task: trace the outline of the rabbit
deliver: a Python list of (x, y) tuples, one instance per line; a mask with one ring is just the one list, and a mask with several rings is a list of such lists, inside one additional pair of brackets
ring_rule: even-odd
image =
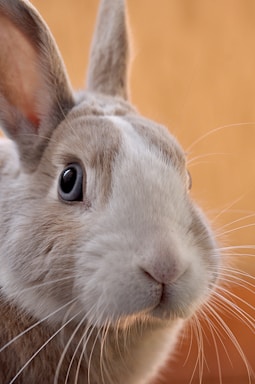
[(48, 28), (33, 5), (27, 0), (0, 0), (0, 115), (1, 127), (6, 136), (0, 140), (0, 369), (0, 383), (43, 384), (47, 383), (120, 384), (139, 384), (151, 382), (167, 359), (173, 353), (181, 331), (187, 322), (209, 299), (217, 284), (220, 257), (216, 240), (208, 220), (190, 196), (191, 178), (187, 169), (185, 152), (167, 128), (140, 115), (129, 99), (128, 79), (129, 63), (129, 41), (124, 0), (101, 0), (90, 56), (86, 89), (75, 93), (72, 89), (60, 53)]

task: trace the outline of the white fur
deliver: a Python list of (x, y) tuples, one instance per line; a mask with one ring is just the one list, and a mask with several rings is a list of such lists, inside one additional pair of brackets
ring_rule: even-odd
[[(186, 187), (177, 171), (154, 151), (149, 149), (134, 130), (130, 124), (118, 117), (106, 117), (111, 120), (122, 133), (122, 147), (113, 172), (113, 189), (109, 204), (105, 208), (103, 214), (98, 216), (93, 232), (96, 234), (84, 244), (84, 248), (77, 259), (78, 266), (81, 276), (77, 280), (82, 301), (88, 311), (92, 304), (97, 303), (95, 312), (91, 314), (91, 322), (98, 322), (103, 324), (106, 320), (128, 315), (156, 306), (161, 294), (158, 281), (168, 284), (174, 283), (172, 289), (173, 310), (177, 308), (183, 317), (188, 316), (195, 304), (207, 291), (209, 276), (203, 261), (203, 253), (195, 243), (192, 234), (186, 234), (191, 223), (190, 202), (187, 196)], [(84, 279), (88, 265), (95, 270), (95, 274)], [(154, 282), (141, 272), (141, 268), (156, 278)]]
[[(98, 28), (92, 50), (89, 74), (89, 92), (82, 92), (76, 97), (72, 91), (54, 40), (39, 14), (24, 0), (10, 2), (0, 0), (0, 53), (4, 52), (9, 61), (0, 61), (0, 117), (4, 130), (11, 140), (0, 140), (0, 298), (3, 308), (10, 307), (22, 313), (19, 319), (19, 329), (25, 328), (32, 322), (49, 317), (48, 321), (43, 321), (37, 333), (42, 346), (49, 329), (53, 335), (65, 321), (73, 318), (72, 326), (66, 326), (67, 339), (71, 344), (70, 350), (75, 350), (77, 338), (72, 343), (73, 329), (83, 319), (81, 331), (92, 328), (85, 352), (90, 361), (83, 359), (79, 383), (104, 384), (123, 384), (148, 383), (173, 350), (182, 326), (208, 298), (216, 279), (219, 260), (214, 237), (205, 218), (189, 196), (185, 155), (177, 141), (164, 127), (141, 117), (127, 101), (127, 39), (124, 0), (103, 0), (100, 13)], [(83, 172), (83, 200), (65, 201), (59, 193), (60, 176), (65, 168), (72, 163), (79, 163)], [(49, 376), (42, 376), (41, 383), (53, 380), (58, 362), (57, 357), (63, 346), (57, 337), (52, 345), (53, 353), (45, 356), (49, 368)], [(26, 371), (33, 383), (40, 375), (40, 355)], [(16, 335), (11, 312), (1, 331), (0, 335)], [(18, 361), (3, 356), (12, 368), (4, 374), (15, 375), (19, 369)], [(30, 332), (25, 334), (24, 351), (16, 350), (16, 356), (30, 356), (28, 352)], [(15, 60), (27, 70), (15, 81), (16, 69)], [(14, 49), (10, 47), (9, 40), (15, 42)], [(5, 38), (1, 38), (1, 24), (3, 29)]]

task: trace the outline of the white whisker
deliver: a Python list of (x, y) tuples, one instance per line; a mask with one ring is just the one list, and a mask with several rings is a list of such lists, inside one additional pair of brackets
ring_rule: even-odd
[[(91, 377), (90, 373), (92, 370), (93, 365), (92, 364), (92, 359), (93, 353), (95, 349), (96, 345), (98, 342), (99, 337), (101, 332), (101, 327), (98, 327), (98, 330), (91, 348), (90, 354), (88, 362), (88, 384), (90, 384), (90, 377)], [(83, 353), (82, 353), (79, 360), (79, 368), (81, 364), (81, 360)], [(97, 327), (97, 325), (96, 324), (92, 332), (94, 332)]]
[[(229, 203), (218, 213), (214, 214), (213, 222), (217, 222), (219, 218), (227, 212), (229, 213), (231, 208), (234, 206), (244, 198), (247, 193), (247, 192), (237, 198), (233, 201)], [(240, 210), (238, 210), (238, 213), (240, 213)], [(252, 213), (254, 212), (250, 212), (248, 213)]]
[[(89, 331), (90, 327), (86, 324), (86, 327), (81, 337), (79, 342), (77, 344), (75, 350), (74, 349), (73, 355), (69, 363), (68, 370), (67, 369), (65, 384), (67, 384), (68, 380), (68, 378), (70, 374), (75, 357), (83, 341), (86, 336), (88, 331)], [(94, 311), (94, 307), (92, 307), (86, 314), (82, 320), (84, 322), (87, 317)], [(77, 326), (77, 330), (78, 332), (78, 328)]]
[(219, 289), (225, 293), (232, 296), (232, 297), (236, 299), (247, 306), (249, 308), (254, 311), (255, 309), (255, 307), (251, 304), (245, 300), (235, 294), (231, 291), (228, 290), (222, 286), (220, 286)]
[[(62, 352), (56, 369), (54, 379), (54, 384), (56, 384), (58, 383), (58, 379), (60, 372), (61, 367), (66, 354), (74, 338), (81, 326), (83, 324), (86, 317), (87, 316), (84, 316), (75, 328), (71, 335)], [(66, 376), (67, 378), (69, 377), (67, 376)]]
[(193, 166), (195, 161), (205, 158), (215, 156), (226, 155), (226, 153), (218, 152), (214, 153), (208, 153), (200, 155), (195, 156), (188, 160), (187, 162), (187, 166), (189, 167)]
[(39, 325), (43, 322), (47, 320), (53, 316), (57, 313), (65, 308), (76, 301), (76, 299), (72, 299), (67, 303), (63, 305), (43, 318), (33, 324), (24, 331), (20, 333), (16, 336), (10, 340), (10, 341), (0, 348), (0, 353), (2, 352), (13, 343), (21, 337), (23, 336), (34, 328)]
[[(221, 361), (217, 343), (215, 336), (215, 334), (218, 335), (218, 331), (217, 330), (213, 323), (208, 319), (208, 316), (204, 316), (210, 330), (216, 355), (217, 364), (218, 368), (219, 379), (219, 383), (222, 384), (222, 372)], [(224, 350), (225, 350), (230, 361), (229, 354), (228, 354), (223, 342), (221, 338), (218, 336), (218, 338), (223, 346)], [(208, 303), (207, 307), (210, 309), (210, 305)]]
[(63, 328), (65, 327), (78, 316), (81, 311), (76, 314), (63, 325), (44, 343), (43, 344), (28, 360), (23, 366), (11, 380), (8, 384), (13, 384), (15, 381), (20, 375), (24, 370), (32, 361), (50, 341), (56, 337), (56, 335), (60, 333)]
[[(254, 321), (254, 317), (250, 315), (241, 308), (235, 303), (228, 299), (224, 296), (216, 292), (214, 292), (214, 296), (212, 298), (212, 302), (216, 301), (219, 304), (217, 305), (221, 305), (224, 310), (224, 312), (228, 312), (237, 319), (241, 321), (254, 333), (255, 327)], [(231, 297), (231, 292), (227, 292), (228, 293)], [(224, 305), (226, 303), (227, 307)], [(226, 290), (224, 293), (226, 294)]]
[(219, 324), (221, 328), (225, 331), (227, 336), (229, 337), (236, 349), (242, 359), (243, 362), (246, 368), (247, 374), (248, 374), (249, 384), (251, 384), (251, 376), (253, 372), (250, 366), (242, 349), (235, 336), (229, 327), (226, 323), (219, 315), (216, 310), (213, 309), (212, 305), (210, 305), (210, 312), (217, 324)]
[(194, 147), (203, 140), (209, 136), (217, 132), (227, 128), (239, 127), (246, 126), (251, 126), (255, 125), (255, 122), (242, 122), (238, 123), (234, 123), (220, 126), (213, 129), (209, 131), (202, 135), (197, 139), (187, 148), (186, 152), (188, 152), (189, 153), (193, 147)]
[(218, 229), (221, 233), (223, 230), (224, 229), (229, 227), (232, 226), (232, 225), (248, 219), (250, 218), (254, 218), (255, 217), (255, 213), (250, 213), (252, 214), (249, 214), (234, 220), (225, 224), (218, 228)]
[(111, 325), (109, 321), (106, 321), (105, 324), (104, 329), (104, 333), (101, 335), (103, 336), (101, 341), (100, 354), (100, 366), (101, 376), (104, 383), (105, 381), (105, 375), (110, 383), (112, 380), (109, 370), (107, 366), (107, 355), (106, 353), (104, 357), (104, 350), (108, 351), (107, 350), (107, 345), (108, 335), (110, 331), (110, 327)]
[(193, 335), (195, 336), (197, 349), (197, 355), (193, 370), (189, 381), (189, 384), (191, 384), (193, 381), (197, 368), (199, 369), (199, 379), (200, 381), (201, 373), (201, 367), (200, 369), (201, 361), (201, 353), (202, 351), (201, 346), (201, 342), (200, 333), (198, 329), (199, 328), (199, 324), (197, 319), (197, 315), (195, 314), (192, 319), (192, 324), (191, 322), (193, 332), (191, 332), (193, 339)]
[(255, 226), (255, 223), (252, 223), (244, 225), (228, 230), (224, 231), (222, 234), (222, 236), (226, 236), (224, 235), (228, 234), (238, 231), (242, 229), (244, 229), (248, 228), (253, 227)]

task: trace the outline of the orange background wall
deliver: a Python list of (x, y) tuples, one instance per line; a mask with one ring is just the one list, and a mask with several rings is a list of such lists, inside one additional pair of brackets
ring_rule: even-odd
[[(132, 100), (141, 113), (166, 125), (177, 137), (187, 151), (190, 163), (189, 167), (193, 180), (192, 194), (207, 212), (222, 243), (226, 245), (255, 245), (255, 196), (255, 4), (254, 0), (128, 0), (133, 46), (133, 64), (131, 78)], [(74, 87), (79, 88), (83, 86), (93, 28), (98, 4), (96, 0), (33, 0), (53, 32), (63, 56)], [(214, 341), (205, 322), (204, 327), (204, 344), (206, 359), (204, 366), (203, 383), (220, 383), (218, 371), (222, 371), (222, 383), (248, 383), (248, 376), (244, 365), (233, 344), (221, 329), (220, 336), (228, 353), (223, 348), (222, 343), (218, 341), (220, 368), (217, 359)], [(191, 335), (186, 334), (186, 338), (182, 339), (182, 346), (177, 352), (174, 360), (157, 383), (183, 383), (189, 383), (196, 363), (197, 349), (194, 339), (189, 353)], [(243, 322), (238, 321), (228, 313), (222, 314), (255, 370), (255, 336)], [(236, 250), (243, 255), (230, 258), (244, 271), (255, 277), (255, 250)], [(254, 307), (255, 303), (254, 287), (250, 287), (250, 291), (235, 284), (233, 292)], [(254, 318), (254, 308), (238, 302)], [(199, 369), (196, 369), (192, 383), (199, 384)], [(244, 256), (247, 252), (254, 256)]]

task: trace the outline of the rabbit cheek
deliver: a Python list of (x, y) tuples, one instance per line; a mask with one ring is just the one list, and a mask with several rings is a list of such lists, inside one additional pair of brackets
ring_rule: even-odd
[[(116, 196), (116, 190), (112, 190), (114, 197), (94, 229), (96, 235), (87, 242), (82, 257), (77, 258), (77, 270), (79, 274), (75, 283), (81, 304), (87, 316), (87, 320), (92, 324), (104, 325), (109, 322), (133, 321), (139, 319), (156, 319), (167, 322), (191, 316), (194, 312), (207, 298), (211, 291), (210, 287), (213, 283), (212, 270), (218, 271), (215, 262), (216, 255), (215, 246), (212, 242), (210, 233), (204, 221), (189, 208), (188, 200), (183, 200), (183, 208), (178, 211), (184, 213), (181, 226), (173, 220), (170, 207), (163, 204), (165, 193), (161, 191), (161, 203), (150, 196), (151, 208), (143, 209), (142, 201), (147, 199), (145, 194), (137, 187), (134, 195), (129, 191), (130, 199)], [(188, 230), (196, 219), (197, 232)]]
[[(59, 308), (74, 299), (73, 292), (74, 270), (74, 255), (76, 254), (80, 227), (73, 217), (73, 208), (70, 206), (65, 206), (65, 214), (63, 214), (63, 207), (58, 201), (49, 203), (47, 197), (39, 201), (30, 198), (30, 211), (18, 199), (16, 203), (21, 206), (20, 210), (21, 214), (16, 217), (14, 221), (10, 223), (10, 231), (12, 231), (12, 239), (7, 242), (5, 256), (5, 266), (3, 275), (7, 281), (4, 284), (6, 293), (16, 298), (23, 308), (27, 308), (31, 313), (31, 309), (37, 318), (42, 318), (47, 315), (56, 312), (55, 315), (50, 317), (50, 321), (62, 321), (63, 315), (62, 311), (55, 312)], [(29, 183), (33, 186), (37, 183)], [(12, 284), (13, 280), (16, 284)]]
[[(217, 261), (215, 247), (205, 220), (195, 209), (188, 196), (181, 176), (176, 169), (163, 162), (161, 158), (148, 151), (141, 153), (138, 147), (137, 151), (127, 145), (120, 153), (113, 172), (112, 192), (109, 202), (98, 216), (95, 226), (90, 227), (91, 238), (84, 244), (83, 254), (77, 257), (77, 270), (79, 274), (76, 280), (76, 287), (82, 305), (90, 323), (102, 325), (108, 322), (115, 322), (127, 319), (155, 318), (167, 321), (189, 317), (208, 297), (213, 280), (212, 270), (216, 269), (215, 258)], [(125, 151), (129, 151), (128, 156), (125, 157)]]

